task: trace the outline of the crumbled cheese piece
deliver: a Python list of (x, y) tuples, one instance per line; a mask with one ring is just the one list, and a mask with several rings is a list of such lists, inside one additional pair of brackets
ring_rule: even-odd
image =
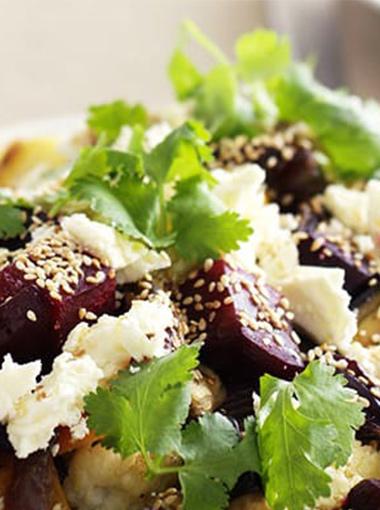
[(356, 314), (349, 309), (350, 298), (347, 292), (343, 289), (344, 279), (344, 273), (343, 269), (309, 266), (299, 266), (291, 277), (281, 283), (281, 287), (284, 294), (289, 300), (291, 307), (295, 314), (296, 323), (312, 336), (319, 343), (333, 343), (342, 348), (350, 344), (357, 330)]
[(380, 181), (376, 180), (370, 180), (367, 186), (367, 192), (369, 205), (368, 206), (368, 220), (369, 230), (378, 252), (380, 251), (380, 206), (379, 208), (380, 200)]
[(145, 150), (149, 152), (162, 142), (171, 132), (172, 128), (168, 122), (164, 121), (159, 123), (153, 124), (145, 133)]
[(368, 235), (355, 235), (353, 239), (360, 252), (364, 254), (364, 255), (373, 253), (375, 246), (372, 238)]
[(330, 211), (335, 216), (346, 226), (359, 233), (366, 233), (368, 230), (368, 209), (369, 205), (368, 197), (366, 193), (358, 190), (350, 189), (344, 186), (338, 184), (334, 184), (327, 187), (324, 196), (324, 204)]
[[(169, 123), (165, 121), (165, 122), (156, 123), (147, 129), (144, 135), (144, 149), (148, 152), (155, 148), (159, 144), (171, 133), (172, 129)], [(119, 135), (115, 142), (113, 143), (112, 148), (119, 151), (128, 151), (129, 146), (133, 135), (133, 129), (127, 125), (123, 126)]]
[(173, 485), (176, 479), (172, 476), (165, 476), (147, 477), (145, 463), (140, 455), (136, 454), (124, 459), (118, 454), (98, 444), (94, 446), (77, 450), (70, 462), (68, 476), (65, 481), (65, 491), (71, 506), (83, 510), (116, 510), (135, 509), (145, 507), (144, 502), (148, 496), (155, 492), (160, 492)]
[(133, 135), (133, 131), (131, 127), (128, 125), (124, 125), (126, 126), (122, 126), (121, 130), (117, 138), (112, 145), (112, 149), (119, 151), (127, 151)]
[(6, 421), (15, 415), (15, 407), (20, 398), (32, 392), (35, 388), (37, 384), (37, 378), (41, 370), (41, 361), (36, 361), (21, 365), (13, 361), (11, 355), (7, 354), (4, 358), (0, 372), (0, 421)]
[(257, 263), (267, 274), (268, 280), (272, 283), (279, 283), (290, 274), (298, 264), (298, 251), (289, 230), (282, 227), (282, 221), (278, 206), (274, 204), (266, 205), (264, 188), (265, 172), (256, 164), (247, 164), (237, 167), (231, 171), (226, 171), (218, 169), (213, 171), (213, 176), (219, 181), (214, 190), (215, 194), (219, 197), (228, 208), (237, 212), (242, 216), (250, 220), (253, 232), (249, 240), (241, 245), (240, 249), (233, 254), (234, 261), (251, 271)]
[(154, 301), (133, 301), (131, 309), (121, 317), (112, 317), (104, 314), (95, 325), (90, 326), (84, 323), (79, 324), (70, 334), (64, 346), (64, 350), (75, 354), (83, 352), (89, 355), (102, 370), (106, 378), (112, 376), (119, 370), (128, 366), (132, 358), (140, 362), (145, 358), (159, 357), (168, 352), (165, 343), (167, 339), (167, 329), (174, 326), (174, 317), (165, 295), (159, 295)]
[(376, 479), (380, 478), (380, 453), (373, 446), (367, 445), (363, 445), (358, 441), (354, 441), (352, 454), (345, 466), (337, 468), (332, 467), (328, 467), (326, 471), (332, 479), (331, 486), (331, 496), (319, 499), (316, 506), (317, 510), (332, 510), (341, 507), (342, 502), (352, 488), (364, 479)]
[(47, 448), (56, 427), (60, 425), (69, 427), (73, 432), (74, 437), (83, 437), (88, 431), (84, 423), (85, 419), (82, 414), (84, 396), (96, 389), (98, 383), (103, 377), (103, 373), (89, 356), (83, 355), (79, 358), (75, 358), (71, 353), (64, 352), (55, 359), (51, 373), (42, 378), (41, 382), (33, 393), (25, 396), (17, 403), (14, 414), (8, 422), (7, 430), (9, 438), (19, 458), (25, 458), (31, 453), (38, 450)]
[(220, 169), (213, 170), (213, 176), (217, 179), (218, 183), (213, 189), (214, 194), (220, 198), (226, 207), (237, 212), (244, 218), (251, 219), (255, 216), (255, 212), (264, 205), (265, 201), (263, 185), (265, 178), (265, 173), (258, 165), (252, 164), (248, 164), (236, 167), (233, 171), (227, 171)]
[(64, 231), (86, 250), (120, 272), (120, 277), (121, 283), (136, 281), (148, 272), (169, 267), (171, 263), (169, 256), (164, 252), (159, 253), (149, 249), (142, 243), (131, 240), (119, 233), (113, 228), (102, 223), (91, 220), (83, 214), (76, 214), (61, 219), (61, 225)]

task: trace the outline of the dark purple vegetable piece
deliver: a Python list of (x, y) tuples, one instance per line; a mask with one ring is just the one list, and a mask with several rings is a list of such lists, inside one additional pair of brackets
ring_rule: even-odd
[(27, 459), (16, 459), (14, 465), (13, 479), (11, 485), (6, 492), (4, 508), (8, 510), (51, 510), (55, 504), (60, 502), (61, 496), (60, 484), (51, 454), (46, 451), (39, 451), (29, 456)]
[(309, 149), (297, 146), (290, 149), (289, 159), (284, 158), (283, 152), (273, 148), (268, 148), (258, 160), (258, 164), (266, 170), (266, 182), (269, 188), (269, 195), (272, 200), (278, 202), (283, 211), (295, 211), (298, 204), (308, 201), (315, 195), (322, 192), (326, 186), (326, 181), (323, 176), (322, 172), (313, 152)]
[(368, 479), (362, 481), (358, 484), (350, 491), (346, 501), (345, 502), (343, 508), (345, 510), (380, 510), (380, 480), (374, 479)]
[(260, 490), (262, 490), (262, 484), (259, 475), (253, 472), (246, 472), (241, 475), (235, 485), (230, 495), (231, 499), (234, 499), (247, 494), (251, 494), (255, 493)]
[(347, 386), (357, 391), (358, 394), (369, 402), (369, 406), (364, 409), (366, 417), (366, 422), (358, 431), (356, 435), (359, 440), (367, 443), (373, 440), (380, 440), (380, 400), (373, 392), (377, 393), (375, 389), (376, 387), (360, 366), (355, 360), (349, 359), (339, 355), (340, 354), (335, 354), (336, 361), (345, 360), (347, 364), (347, 368), (337, 368), (337, 372), (338, 372), (344, 375), (348, 382)]
[(289, 380), (304, 367), (300, 351), (296, 342), (297, 338), (287, 317), (287, 302), (279, 292), (265, 282), (262, 276), (255, 275), (233, 267), (223, 260), (218, 260), (207, 271), (203, 269), (195, 273), (181, 286), (182, 304), (191, 322), (190, 339), (205, 338), (202, 356), (204, 362), (227, 380), (231, 379), (236, 382), (252, 381), (265, 372)]
[(250, 162), (259, 164), (266, 172), (266, 181), (268, 186), (269, 196), (272, 201), (277, 201), (283, 211), (296, 211), (301, 203), (308, 201), (315, 195), (321, 193), (325, 188), (327, 183), (316, 157), (311, 140), (301, 132), (292, 127), (279, 129), (275, 132), (259, 136), (251, 140), (243, 136), (239, 136), (234, 139), (224, 139), (214, 146), (214, 153), (218, 166), (230, 168), (239, 164)]
[[(40, 358), (48, 364), (53, 357), (57, 355), (70, 330), (81, 321), (79, 310), (83, 308), (97, 315), (113, 311), (115, 304), (115, 277), (111, 270), (99, 264), (98, 267), (83, 265), (81, 269), (83, 273), (78, 280), (77, 284), (73, 285), (70, 293), (63, 291), (57, 296), (53, 297), (47, 288), (42, 288), (33, 280), (25, 279), (26, 274), (13, 263), (0, 271), (0, 358), (9, 352), (18, 363)], [(100, 273), (104, 279), (98, 283), (94, 283)]]
[(224, 414), (230, 419), (235, 420), (241, 432), (244, 428), (244, 421), (248, 416), (252, 416), (254, 412), (253, 405), (253, 392), (258, 390), (258, 384), (254, 385), (251, 383), (246, 383), (237, 385), (236, 384), (227, 386), (226, 391), (226, 397), (220, 410)]
[(328, 267), (337, 267), (345, 270), (345, 280), (344, 287), (357, 305), (364, 297), (380, 288), (380, 276), (376, 271), (374, 266), (370, 259), (362, 254), (360, 252), (353, 242), (323, 233), (324, 229), (318, 228), (319, 223), (316, 216), (312, 215), (307, 217), (301, 225), (300, 231), (305, 237), (300, 236), (298, 242), (298, 249), (301, 264)]

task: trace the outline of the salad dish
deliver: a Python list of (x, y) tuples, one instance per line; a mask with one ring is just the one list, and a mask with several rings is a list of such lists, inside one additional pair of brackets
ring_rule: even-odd
[[(167, 70), (177, 99), (176, 106), (158, 115), (121, 100), (89, 107), (84, 128), (62, 140), (51, 138), (18, 139), (0, 150), (0, 509), (9, 510), (380, 510), (380, 131), (380, 106), (342, 91), (330, 90), (316, 80), (312, 64), (293, 61), (289, 39), (260, 29), (238, 37), (232, 62), (193, 22), (185, 22)], [(210, 67), (202, 72), (187, 54), (190, 45), (197, 45), (209, 55)]]

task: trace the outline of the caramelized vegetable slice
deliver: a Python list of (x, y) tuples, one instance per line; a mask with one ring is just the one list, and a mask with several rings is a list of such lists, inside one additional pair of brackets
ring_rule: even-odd
[(4, 500), (6, 510), (51, 510), (55, 505), (62, 510), (70, 510), (59, 480), (59, 478), (50, 452), (40, 451), (31, 455), (26, 459), (18, 459), (14, 461), (14, 467), (12, 481), (6, 492)]
[(222, 259), (213, 263), (212, 267), (201, 270), (193, 274), (181, 287), (180, 292), (182, 305), (190, 320), (190, 338), (204, 340), (202, 355), (206, 365), (212, 368), (223, 377), (231, 378), (237, 382), (244, 380), (252, 380), (265, 372), (288, 380), (304, 367), (297, 343), (298, 338), (293, 330), (289, 319), (291, 313), (288, 309), (288, 302), (277, 290), (267, 284), (261, 275), (251, 274), (233, 267)]

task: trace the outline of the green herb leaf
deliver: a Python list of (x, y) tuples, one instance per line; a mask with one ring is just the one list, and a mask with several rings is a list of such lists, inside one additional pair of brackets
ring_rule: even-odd
[[(290, 59), (290, 46), (286, 38), (278, 38), (274, 32), (262, 30), (247, 34), (239, 39), (236, 47), (237, 63), (232, 65), (212, 41), (207, 38), (194, 23), (187, 22), (178, 47), (173, 54), (169, 67), (169, 75), (178, 99), (183, 101), (192, 97), (193, 112), (196, 117), (204, 122), (211, 132), (214, 139), (241, 134), (253, 136), (275, 122), (277, 110), (267, 88), (267, 81), (276, 76), (286, 68)], [(201, 73), (186, 54), (184, 50), (184, 43), (190, 38), (194, 39), (212, 58), (215, 64), (207, 73)]]
[(98, 135), (103, 134), (106, 138), (107, 143), (110, 143), (116, 139), (120, 132), (121, 128), (125, 125), (134, 126), (138, 124), (144, 126), (146, 126), (148, 122), (148, 116), (143, 106), (139, 104), (131, 106), (121, 100), (120, 100), (104, 104), (91, 106), (89, 109), (89, 115), (87, 121), (89, 127)]
[(25, 230), (25, 225), (26, 215), (24, 211), (13, 205), (7, 204), (0, 204), (0, 238), (4, 239), (13, 238), (18, 236), (22, 234)]
[(184, 510), (222, 510), (228, 506), (229, 495), (228, 491), (232, 489), (238, 478), (245, 471), (259, 471), (257, 448), (251, 422), (247, 421), (246, 435), (243, 441), (239, 442), (239, 435), (234, 427), (228, 419), (219, 413), (205, 415), (196, 422), (192, 422), (187, 426), (182, 435), (182, 441), (179, 452), (184, 461), (184, 465), (179, 469), (179, 477), (184, 498), (183, 506)]
[(242, 36), (237, 41), (236, 45), (237, 65), (238, 73), (246, 80), (266, 80), (282, 73), (289, 66), (291, 59), (291, 50), (290, 43), (287, 37), (281, 37), (271, 30), (260, 29)]
[(149, 153), (145, 155), (146, 172), (151, 178), (159, 184), (178, 179), (184, 179), (191, 176), (200, 175), (206, 180), (210, 182), (215, 182), (203, 165), (203, 163), (213, 160), (211, 150), (206, 144), (209, 139), (209, 135), (202, 125), (194, 121), (188, 121), (180, 127), (174, 130), (158, 145)]
[(337, 177), (344, 178), (369, 178), (380, 166), (380, 106), (373, 101), (363, 102), (359, 98), (326, 88), (315, 80), (309, 67), (305, 65), (296, 65), (276, 85), (276, 96), (281, 118), (287, 121), (303, 121), (309, 125), (335, 168)]
[(180, 429), (187, 416), (190, 403), (190, 388), (188, 383), (191, 379), (191, 372), (198, 364), (199, 345), (188, 346), (184, 345), (173, 353), (142, 366), (139, 372), (135, 374), (125, 371), (120, 374), (110, 389), (98, 389), (96, 393), (89, 395), (86, 399), (86, 410), (89, 414), (89, 426), (99, 434), (105, 436), (104, 443), (107, 447), (111, 447), (124, 456), (128, 456), (136, 452), (142, 452), (146, 460), (152, 453), (161, 456), (176, 450), (180, 443)]
[(260, 386), (261, 402), (257, 417), (259, 446), (266, 497), (269, 505), (273, 510), (283, 510), (288, 507), (294, 510), (302, 510), (306, 507), (313, 507), (318, 497), (330, 495), (330, 478), (324, 470), (328, 465), (344, 465), (350, 454), (355, 430), (364, 422), (363, 404), (355, 400), (356, 392), (345, 387), (346, 382), (343, 377), (334, 375), (334, 369), (318, 362), (309, 363), (305, 371), (296, 377), (292, 383), (285, 382), (268, 375), (261, 378)]
[(184, 259), (195, 262), (204, 260), (208, 257), (218, 258), (222, 254), (237, 249), (240, 242), (248, 239), (252, 231), (248, 221), (240, 218), (235, 212), (226, 211), (223, 205), (209, 189), (206, 183), (198, 178), (194, 177), (178, 183), (175, 195), (169, 205), (169, 209), (173, 214), (173, 225), (177, 234), (176, 241), (176, 249)]
[(183, 100), (190, 97), (202, 82), (202, 76), (188, 57), (178, 48), (174, 53), (170, 62), (168, 70), (170, 79), (171, 79), (176, 95), (179, 100)]

